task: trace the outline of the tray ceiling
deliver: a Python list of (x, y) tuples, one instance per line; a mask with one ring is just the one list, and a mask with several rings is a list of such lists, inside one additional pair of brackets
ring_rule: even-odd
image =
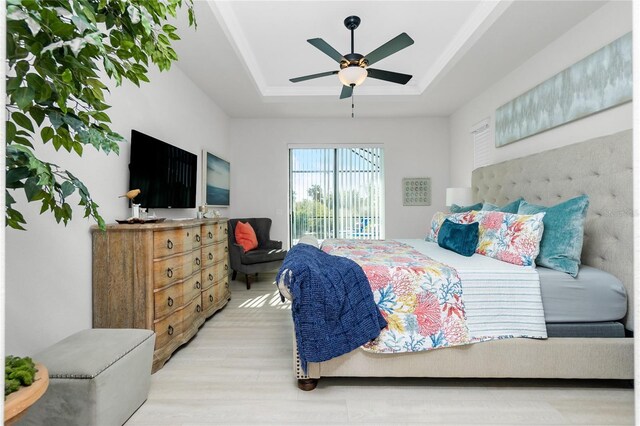
[(354, 90), (358, 116), (380, 117), (398, 116), (447, 115), (497, 81), (545, 46), (603, 5), (604, 1), (225, 1), (195, 1), (198, 31), (186, 27), (183, 17), (179, 24), (183, 40), (176, 43), (180, 68), (231, 117), (346, 117), (350, 108), (349, 100), (337, 100), (341, 87), (336, 75), (298, 83), (289, 83), (289, 78), (339, 69), (334, 61), (305, 41), (320, 36), (342, 54), (350, 50), (350, 34), (342, 21), (349, 15), (358, 15), (363, 21), (355, 32), (355, 51), (364, 55), (402, 32), (406, 32), (415, 40), (415, 44), (376, 63), (375, 68), (414, 75), (412, 80), (404, 86), (369, 78)]

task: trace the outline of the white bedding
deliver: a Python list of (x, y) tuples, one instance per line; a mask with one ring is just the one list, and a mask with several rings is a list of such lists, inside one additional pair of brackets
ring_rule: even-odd
[(398, 241), (409, 245), (418, 251), (433, 259), (446, 264), (456, 269), (462, 283), (468, 329), (471, 337), (481, 340), (500, 338), (505, 336), (539, 338), (547, 337), (538, 273), (534, 268), (515, 265), (477, 254), (470, 257), (466, 257), (440, 247), (436, 243), (413, 239), (399, 239)]

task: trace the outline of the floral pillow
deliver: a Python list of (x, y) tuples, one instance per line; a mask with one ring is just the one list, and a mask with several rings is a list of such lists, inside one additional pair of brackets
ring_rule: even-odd
[(479, 240), (476, 253), (521, 266), (535, 266), (534, 262), (539, 252), (544, 228), (543, 223), (544, 212), (531, 215), (521, 215), (495, 211), (480, 211), (475, 213), (475, 218), (479, 223)]
[(434, 242), (438, 242), (438, 237), (439, 231), (445, 219), (448, 219), (455, 223), (462, 224), (468, 224), (476, 221), (475, 216), (479, 211), (466, 211), (468, 212), (455, 213), (451, 214), (449, 213), (439, 212), (435, 213), (432, 219), (429, 231), (427, 237), (424, 239), (427, 241)]

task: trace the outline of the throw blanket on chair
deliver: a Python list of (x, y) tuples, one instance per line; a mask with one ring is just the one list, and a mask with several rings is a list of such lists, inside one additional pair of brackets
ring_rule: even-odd
[(297, 347), (303, 370), (307, 372), (307, 363), (325, 361), (347, 353), (376, 338), (387, 324), (374, 301), (369, 283), (361, 267), (350, 259), (327, 254), (315, 247), (305, 244), (296, 244), (288, 253), (275, 281), (280, 283), (281, 275), (292, 296), (292, 313), (295, 329)]

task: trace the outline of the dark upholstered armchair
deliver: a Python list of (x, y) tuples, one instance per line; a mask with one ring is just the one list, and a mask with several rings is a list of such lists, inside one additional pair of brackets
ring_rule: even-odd
[[(232, 279), (235, 280), (238, 272), (243, 272), (246, 276), (247, 289), (250, 289), (249, 275), (276, 270), (280, 267), (287, 251), (282, 249), (282, 241), (274, 241), (270, 239), (270, 230), (272, 223), (271, 218), (248, 218), (246, 219), (230, 219), (228, 237), (229, 241), (230, 261), (233, 272)], [(238, 221), (245, 223), (249, 223), (255, 231), (258, 243), (258, 248), (245, 252), (242, 246), (236, 242), (235, 235), (235, 228)]]

